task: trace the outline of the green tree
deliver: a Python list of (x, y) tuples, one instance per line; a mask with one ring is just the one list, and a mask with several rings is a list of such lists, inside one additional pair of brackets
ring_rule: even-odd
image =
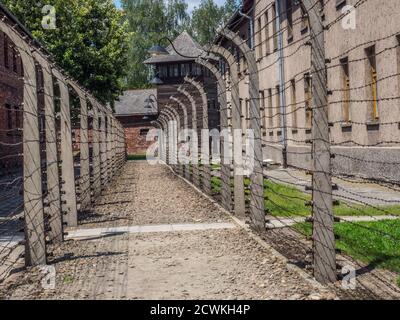
[(226, 1), (223, 7), (223, 23), (225, 23), (231, 18), (235, 11), (239, 8), (241, 1), (239, 0), (226, 0)]
[(198, 42), (203, 45), (212, 42), (216, 34), (216, 30), (220, 25), (225, 23), (231, 16), (237, 8), (237, 0), (227, 0), (224, 6), (219, 7), (213, 0), (201, 0), (199, 7), (195, 7), (192, 14), (191, 32)]
[[(166, 1), (160, 0), (121, 0), (122, 6), (125, 13), (129, 28), (129, 43), (128, 74), (126, 83), (128, 87), (135, 88), (142, 88), (148, 86), (149, 68), (142, 63), (148, 56), (148, 49), (159, 41), (162, 37), (166, 36), (171, 39), (175, 38), (179, 34), (190, 24), (190, 18), (187, 12), (187, 3), (183, 0), (170, 0)], [(165, 41), (164, 45), (168, 44)]]
[(68, 74), (93, 93), (103, 104), (108, 102), (112, 104), (121, 91), (123, 86), (122, 80), (125, 75), (127, 60), (127, 43), (128, 35), (126, 25), (123, 21), (123, 13), (116, 8), (112, 0), (52, 0), (51, 4), (56, 10), (56, 29), (43, 29), (42, 24), (43, 15), (42, 5), (36, 0), (4, 0), (2, 1), (32, 33), (54, 56), (57, 62)]

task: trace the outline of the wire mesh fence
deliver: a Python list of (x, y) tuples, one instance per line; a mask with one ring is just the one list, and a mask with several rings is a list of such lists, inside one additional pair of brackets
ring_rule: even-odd
[[(371, 288), (382, 287), (398, 296), (399, 250), (399, 179), (397, 171), (399, 150), (399, 115), (397, 111), (398, 90), (395, 83), (399, 77), (396, 66), (399, 49), (398, 30), (391, 30), (376, 37), (367, 37), (364, 43), (350, 38), (344, 46), (327, 46), (327, 42), (335, 43), (341, 31), (343, 21), (356, 9), (362, 10), (368, 4), (367, 0), (352, 2), (352, 8), (342, 13), (331, 10), (332, 0), (320, 1), (304, 0), (278, 9), (276, 16), (258, 27), (254, 34), (255, 44), (230, 30), (240, 29), (243, 17), (220, 31), (215, 40), (196, 61), (215, 75), (220, 109), (220, 131), (229, 130), (229, 137), (221, 137), (218, 143), (221, 158), (214, 162), (205, 162), (201, 156), (202, 144), (209, 153), (208, 157), (213, 160), (210, 139), (199, 139), (200, 174), (202, 183), (198, 186), (195, 166), (190, 163), (184, 167), (190, 174), (182, 174), (209, 195), (208, 182), (212, 194), (225, 208), (240, 218), (245, 216), (252, 228), (298, 265), (312, 272), (316, 279), (323, 283), (332, 283), (339, 279), (354, 279), (359, 287), (359, 294), (373, 295)], [(188, 109), (187, 122), (195, 123), (200, 138), (202, 129), (207, 129), (203, 120), (204, 101), (196, 105), (197, 121), (193, 122), (190, 99), (181, 102)], [(298, 5), (300, 14), (276, 30), (276, 22), (293, 13)], [(256, 11), (255, 21), (271, 11), (274, 1)], [(267, 76), (277, 69), (282, 70), (283, 60), (288, 62), (281, 80)], [(249, 158), (254, 165), (251, 174), (237, 174)], [(251, 129), (254, 142), (249, 150), (246, 144), (246, 129)], [(226, 145), (232, 159), (229, 163), (223, 162)], [(293, 39), (293, 31), (301, 30), (301, 38)], [(185, 87), (193, 88), (193, 80), (186, 79)], [(198, 91), (190, 91), (191, 97), (202, 94)], [(180, 113), (181, 129), (185, 120)], [(180, 142), (191, 142), (186, 136)], [(235, 129), (240, 129), (242, 133), (235, 135)], [(204, 168), (209, 165), (210, 175)], [(383, 68), (391, 63), (393, 67)]]
[(123, 128), (114, 117), (110, 108), (103, 105), (83, 89), (60, 69), (41, 45), (34, 40), (18, 22), (6, 11), (1, 10), (0, 28), (2, 39), (6, 39), (4, 50), (10, 54), (3, 60), (13, 85), (13, 91), (2, 87), (2, 99), (4, 103), (0, 108), (1, 119), (7, 122), (0, 127), (0, 168), (0, 282), (6, 277), (11, 270), (21, 265), (23, 257), (27, 266), (45, 264), (49, 255), (48, 245), (63, 241), (66, 228), (70, 226), (77, 226), (79, 221), (78, 214), (88, 209), (101, 191), (120, 170), (125, 160), (125, 141)]

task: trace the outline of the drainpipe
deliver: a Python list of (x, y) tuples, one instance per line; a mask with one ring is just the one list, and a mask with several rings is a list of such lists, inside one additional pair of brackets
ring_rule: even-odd
[(248, 19), (249, 20), (250, 28), (250, 49), (253, 49), (254, 47), (254, 29), (253, 18), (250, 16), (246, 14), (241, 10), (243, 10), (243, 6), (241, 6), (239, 10), (239, 14), (244, 17)]
[(282, 164), (285, 169), (287, 165), (287, 126), (286, 107), (285, 84), (284, 56), (283, 51), (283, 34), (281, 30), (281, 13), (284, 10), (281, 10), (282, 2), (281, 0), (276, 0), (277, 6), (276, 28), (278, 31), (278, 58), (279, 62), (278, 66), (278, 70), (280, 89), (280, 107), (281, 117), (282, 137), (283, 139), (282, 143), (283, 147), (283, 152), (282, 154), (283, 160)]

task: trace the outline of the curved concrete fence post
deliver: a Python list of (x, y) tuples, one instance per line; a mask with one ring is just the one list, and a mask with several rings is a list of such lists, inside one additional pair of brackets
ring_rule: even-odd
[(241, 121), (242, 113), (240, 107), (239, 84), (238, 69), (235, 57), (226, 49), (222, 46), (212, 45), (207, 48), (212, 52), (221, 56), (226, 60), (229, 66), (231, 86), (231, 103), (232, 107), (231, 118), (233, 134), (233, 162), (234, 184), (234, 210), (236, 216), (245, 217), (245, 195), (243, 169), (243, 139)]
[(52, 67), (50, 64), (42, 55), (35, 51), (33, 55), (35, 59), (39, 64), (43, 70), (44, 92), (45, 123), (46, 133), (46, 167), (47, 185), (46, 208), (45, 210), (48, 215), (50, 228), (47, 235), (51, 243), (59, 243), (63, 241), (63, 217), (61, 208), (60, 183), (58, 161), (57, 135), (54, 96), (54, 85), (53, 80)]
[(162, 143), (161, 142), (162, 150), (162, 155), (161, 160), (166, 163), (167, 163), (168, 157), (168, 144), (166, 140), (166, 132), (167, 128), (166, 127), (166, 123), (163, 115), (161, 113), (158, 119), (161, 124), (161, 135), (160, 139)]
[(39, 118), (39, 112), (37, 94), (36, 71), (34, 59), (31, 54), (31, 48), (12, 27), (5, 23), (3, 18), (0, 22), (0, 30), (6, 34), (18, 49), (22, 60), (24, 72), (23, 105), (23, 162), (24, 178), (23, 182), (24, 186), (24, 204), (25, 256), (26, 265), (35, 265), (46, 264), (46, 250), (44, 220), (42, 197), (42, 181), (40, 155)]
[(63, 182), (62, 187), (63, 193), (62, 200), (62, 207), (66, 224), (70, 227), (77, 227), (77, 203), (75, 182), (72, 137), (72, 131), (71, 116), (68, 84), (64, 76), (59, 72), (55, 70), (54, 74), (57, 79), (60, 91), (61, 107), (61, 142), (62, 178)]
[(116, 123), (116, 140), (115, 159), (115, 168), (117, 175), (120, 171), (121, 165), (121, 135), (122, 135), (120, 123), (117, 120)]
[[(187, 141), (188, 120), (188, 113), (186, 105), (179, 99), (175, 97), (171, 96), (170, 99), (177, 103), (180, 108), (182, 109), (183, 113), (183, 130), (178, 138), (180, 140), (183, 134), (184, 138), (184, 143), (188, 142)], [(190, 176), (189, 165), (183, 163), (182, 166), (183, 170), (183, 174), (186, 179), (190, 180)], [(178, 157), (180, 162), (183, 162), (183, 159), (180, 159), (180, 155), (178, 152)]]
[(196, 186), (200, 186), (200, 178), (198, 162), (199, 162), (198, 153), (198, 133), (197, 112), (197, 108), (195, 100), (191, 94), (187, 91), (181, 87), (176, 90), (186, 97), (189, 101), (191, 105), (192, 115), (192, 128), (190, 136), (191, 142), (191, 155), (192, 177), (192, 181)]
[(179, 137), (180, 125), (181, 123), (179, 114), (176, 109), (169, 105), (165, 106), (166, 110), (171, 112), (174, 120), (176, 121), (173, 126), (174, 156), (174, 168), (175, 172), (181, 171), (181, 167), (182, 168), (179, 164), (178, 149), (178, 141)]
[(106, 172), (107, 170), (107, 178), (106, 180), (108, 184), (111, 181), (112, 177), (111, 163), (112, 153), (112, 144), (111, 146), (112, 133), (111, 116), (109, 112), (107, 110), (106, 115), (107, 120), (106, 123), (106, 151), (107, 167)]
[[(229, 138), (230, 134), (225, 136), (221, 135), (221, 157), (221, 180), (222, 184), (221, 189), (222, 204), (227, 210), (232, 211), (232, 196), (230, 182), (231, 159), (230, 150), (230, 142)], [(221, 131), (229, 132), (228, 119), (227, 103), (226, 92), (226, 85), (224, 80), (219, 70), (211, 63), (207, 61), (203, 58), (199, 58), (195, 61), (206, 68), (215, 76), (217, 80), (219, 101), (220, 103), (220, 127)]]
[(175, 125), (176, 123), (174, 114), (168, 109), (166, 108), (163, 110), (167, 118), (168, 136), (169, 153), (170, 151), (169, 158), (169, 165), (173, 168), (175, 168), (176, 158), (177, 152), (176, 148), (177, 144), (177, 140), (175, 140)]
[(115, 147), (116, 135), (115, 120), (113, 116), (111, 115), (111, 155), (111, 173), (112, 179), (115, 175)]
[[(182, 176), (184, 176), (184, 165), (181, 160), (180, 154), (182, 135), (184, 131), (184, 127), (185, 117), (183, 110), (175, 103), (173, 104), (175, 105), (168, 105), (177, 115), (177, 117), (179, 120), (177, 127), (177, 133), (176, 137), (177, 141), (177, 173)], [(170, 98), (172, 104), (175, 101)]]
[(239, 48), (247, 61), (249, 74), (250, 117), (250, 122), (253, 133), (253, 150), (248, 157), (252, 165), (251, 182), (250, 191), (251, 189), (250, 210), (251, 222), (256, 231), (265, 231), (265, 218), (264, 195), (263, 160), (262, 143), (261, 120), (259, 93), (259, 77), (257, 65), (254, 53), (247, 45), (245, 41), (239, 36), (230, 30), (225, 28), (220, 32), (222, 36), (228, 39)]
[(83, 211), (87, 210), (91, 205), (90, 182), (90, 164), (89, 151), (88, 128), (88, 111), (86, 95), (77, 85), (72, 82), (67, 81), (70, 85), (75, 91), (78, 94), (80, 102), (80, 178), (79, 182), (80, 192), (80, 210)]
[(93, 117), (92, 122), (92, 191), (94, 197), (98, 197), (101, 193), (101, 185), (100, 152), (100, 137), (99, 116), (100, 118), (97, 102), (90, 98), (88, 99), (91, 101)]
[(106, 131), (105, 114), (103, 108), (99, 108), (100, 133), (100, 162), (101, 190), (103, 190), (106, 184), (107, 177), (106, 164), (107, 166), (106, 149)]
[(175, 112), (167, 105), (163, 110), (168, 117), (169, 119), (168, 125), (169, 131), (169, 144), (171, 153), (170, 156), (170, 164), (172, 168), (176, 171), (177, 163), (178, 159), (177, 158), (177, 127), (179, 115)]
[(125, 154), (125, 130), (122, 124), (120, 123), (119, 122), (120, 130), (120, 170), (121, 170), (124, 164), (126, 159)]
[(201, 143), (201, 153), (202, 177), (202, 183), (203, 191), (207, 194), (211, 195), (211, 178), (210, 155), (209, 125), (208, 110), (208, 104), (207, 95), (204, 89), (202, 84), (187, 76), (186, 76), (184, 80), (191, 85), (196, 88), (200, 95), (202, 100), (202, 120)]
[(161, 120), (159, 119), (154, 121), (159, 125), (158, 138), (158, 154), (159, 160), (164, 161), (165, 161), (165, 149), (164, 132), (164, 126)]
[(162, 134), (164, 150), (164, 157), (163, 162), (164, 160), (166, 164), (168, 164), (170, 160), (169, 155), (170, 152), (169, 147), (169, 141), (168, 137), (169, 133), (168, 122), (168, 117), (164, 114), (160, 114), (160, 116), (159, 118), (162, 124), (163, 128)]
[(118, 161), (119, 157), (119, 144), (120, 130), (118, 121), (114, 117), (114, 124), (115, 122), (114, 131), (115, 140), (114, 143), (114, 167), (115, 173), (116, 175), (119, 171)]
[(120, 125), (117, 120), (115, 126), (116, 133), (115, 134), (116, 138), (115, 157), (115, 169), (118, 174), (120, 167), (120, 162), (121, 144), (121, 139), (120, 141), (121, 131)]

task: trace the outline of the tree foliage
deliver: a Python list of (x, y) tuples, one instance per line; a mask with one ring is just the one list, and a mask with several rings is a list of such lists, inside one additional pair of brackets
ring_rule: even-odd
[(128, 47), (127, 38), (127, 26), (123, 21), (122, 11), (116, 9), (112, 0), (53, 0), (50, 4), (56, 8), (56, 29), (43, 29), (42, 24), (43, 15), (42, 10), (43, 4), (35, 0), (1, 0), (32, 33), (54, 56), (57, 62), (68, 74), (93, 93), (103, 103), (112, 103), (119, 94), (123, 86), (122, 82), (126, 68)]
[(150, 47), (158, 42), (161, 38), (166, 36), (173, 39), (183, 31), (188, 26), (190, 19), (187, 9), (187, 3), (183, 0), (168, 0), (167, 2), (162, 0), (122, 0), (121, 3), (124, 11), (125, 11), (130, 33), (129, 38), (129, 49), (127, 87), (139, 88), (148, 86), (148, 69), (143, 63), (148, 54), (147, 52)]
[[(236, 8), (237, 0), (227, 0), (225, 5), (221, 7), (215, 4), (214, 0), (202, 0), (200, 6), (194, 9), (191, 18), (188, 12), (188, 6), (185, 0), (121, 0), (122, 6), (125, 13), (130, 32), (130, 41), (127, 84), (128, 87), (136, 88), (147, 87), (148, 85), (149, 69), (142, 63), (148, 56), (147, 52), (150, 47), (158, 43), (161, 38), (166, 36), (172, 40), (184, 30), (188, 31), (201, 45), (210, 42), (215, 35), (215, 30), (219, 23), (226, 21), (227, 17), (230, 17)], [(168, 45), (168, 41), (161, 44)]]
[(200, 5), (193, 10), (192, 17), (191, 27), (192, 33), (198, 42), (203, 45), (212, 42), (216, 34), (216, 30), (220, 25), (225, 23), (231, 16), (237, 8), (237, 4), (236, 0), (227, 0), (224, 6), (220, 7), (212, 0), (201, 0)]

